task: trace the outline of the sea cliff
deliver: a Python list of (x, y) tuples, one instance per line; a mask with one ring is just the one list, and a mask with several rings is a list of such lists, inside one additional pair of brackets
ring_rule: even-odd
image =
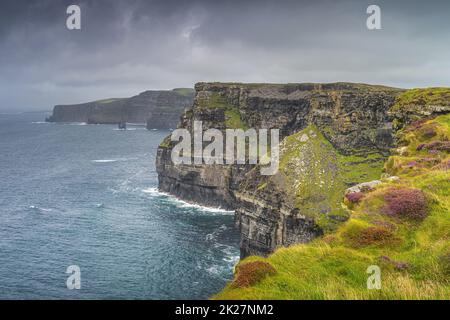
[(146, 91), (129, 98), (114, 98), (79, 104), (71, 105), (56, 105), (53, 110), (53, 114), (46, 120), (50, 122), (83, 122), (93, 124), (114, 124), (122, 122), (135, 123), (145, 123), (148, 129), (162, 129), (175, 128), (184, 109), (192, 104), (194, 92), (190, 89), (181, 88), (168, 91)]
[[(185, 110), (178, 127), (192, 130), (193, 120), (203, 121), (203, 129), (213, 128), (224, 130), (228, 128), (280, 129), (280, 170), (274, 176), (261, 176), (258, 166), (246, 165), (174, 165), (171, 160), (171, 150), (174, 145), (168, 136), (159, 146), (156, 164), (160, 189), (192, 202), (236, 210), (236, 224), (241, 234), (241, 256), (269, 254), (279, 247), (308, 242), (333, 230), (349, 218), (349, 213), (341, 204), (346, 189), (359, 183), (380, 178), (385, 160), (397, 143), (394, 133), (396, 129), (406, 125), (417, 118), (448, 112), (448, 107), (437, 107), (430, 104), (421, 108), (411, 108), (405, 97), (409, 92), (401, 89), (354, 83), (306, 84), (251, 84), (229, 83), (198, 83), (195, 87), (195, 97), (192, 107)], [(398, 99), (406, 103), (408, 116), (401, 110), (402, 106)]]

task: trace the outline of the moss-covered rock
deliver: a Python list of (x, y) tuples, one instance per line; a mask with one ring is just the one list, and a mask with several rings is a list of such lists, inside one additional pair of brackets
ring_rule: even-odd
[(345, 189), (350, 185), (371, 179), (380, 178), (382, 169), (383, 156), (378, 154), (372, 154), (366, 157), (350, 156), (343, 155), (331, 145), (316, 126), (312, 125), (303, 130), (285, 138), (281, 145), (280, 169), (278, 175), (283, 175), (282, 179), (277, 176), (268, 178), (272, 181), (286, 181), (285, 185), (279, 186), (278, 190), (285, 190), (287, 199), (293, 199), (293, 207), (297, 209), (300, 214), (315, 220), (324, 231), (332, 230), (336, 223), (346, 220), (347, 212), (342, 205), (342, 199)]

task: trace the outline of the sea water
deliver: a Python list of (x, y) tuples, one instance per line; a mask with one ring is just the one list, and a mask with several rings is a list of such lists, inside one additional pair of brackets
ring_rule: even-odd
[[(205, 299), (217, 292), (231, 279), (233, 266), (239, 260), (238, 233), (233, 224), (233, 212), (190, 204), (158, 191), (155, 158), (158, 144), (171, 132), (167, 130), (148, 131), (144, 127), (134, 126), (123, 132), (113, 125), (53, 124), (41, 122), (48, 114), (40, 113), (0, 114), (0, 299)], [(81, 273), (81, 289), (68, 290), (66, 269), (72, 265), (79, 266)]]

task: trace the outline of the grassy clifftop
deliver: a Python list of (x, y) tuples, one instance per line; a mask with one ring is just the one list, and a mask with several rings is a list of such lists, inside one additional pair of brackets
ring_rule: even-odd
[[(397, 134), (401, 145), (384, 165), (387, 175), (396, 177), (384, 179), (382, 184), (365, 191), (348, 194), (343, 201), (351, 218), (337, 229), (310, 243), (279, 249), (268, 258), (250, 257), (240, 262), (236, 269), (235, 279), (220, 293), (212, 298), (219, 299), (448, 299), (450, 294), (450, 113), (431, 120), (414, 122)], [(381, 268), (382, 289), (378, 290), (367, 290), (367, 268), (374, 264)]]
[(401, 110), (409, 105), (435, 105), (450, 106), (450, 88), (437, 88), (415, 89), (405, 91), (403, 94), (399, 95), (395, 104), (392, 109), (396, 110), (397, 109)]
[(434, 116), (450, 112), (450, 88), (440, 87), (434, 88), (416, 89), (408, 90), (397, 96), (395, 103), (390, 110), (390, 114), (395, 118), (394, 123), (394, 128), (401, 129), (412, 121), (422, 119), (426, 117)]

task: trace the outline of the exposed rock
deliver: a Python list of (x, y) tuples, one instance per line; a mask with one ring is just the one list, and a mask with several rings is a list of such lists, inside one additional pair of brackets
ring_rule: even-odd
[(396, 176), (388, 176), (390, 177), (386, 177), (385, 179), (390, 182), (395, 182), (400, 180), (400, 177)]
[(109, 99), (74, 105), (58, 105), (54, 107), (53, 114), (46, 120), (50, 122), (82, 122), (96, 124), (114, 124), (123, 122), (134, 123), (146, 123), (148, 129), (175, 128), (184, 109), (188, 106), (192, 104), (194, 92), (190, 89), (175, 89), (171, 91), (146, 91), (136, 96), (130, 98), (116, 99)]
[(401, 156), (407, 156), (408, 153), (407, 148), (406, 146), (402, 146), (404, 147), (400, 147), (394, 150), (395, 152), (396, 153)]
[(309, 138), (307, 134), (303, 134), (300, 138), (300, 142), (305, 142), (309, 140)]
[(345, 192), (345, 194), (349, 194), (359, 192), (365, 192), (373, 190), (376, 186), (382, 183), (380, 180), (373, 180), (375, 181), (366, 182), (358, 184), (352, 187), (347, 189)]

